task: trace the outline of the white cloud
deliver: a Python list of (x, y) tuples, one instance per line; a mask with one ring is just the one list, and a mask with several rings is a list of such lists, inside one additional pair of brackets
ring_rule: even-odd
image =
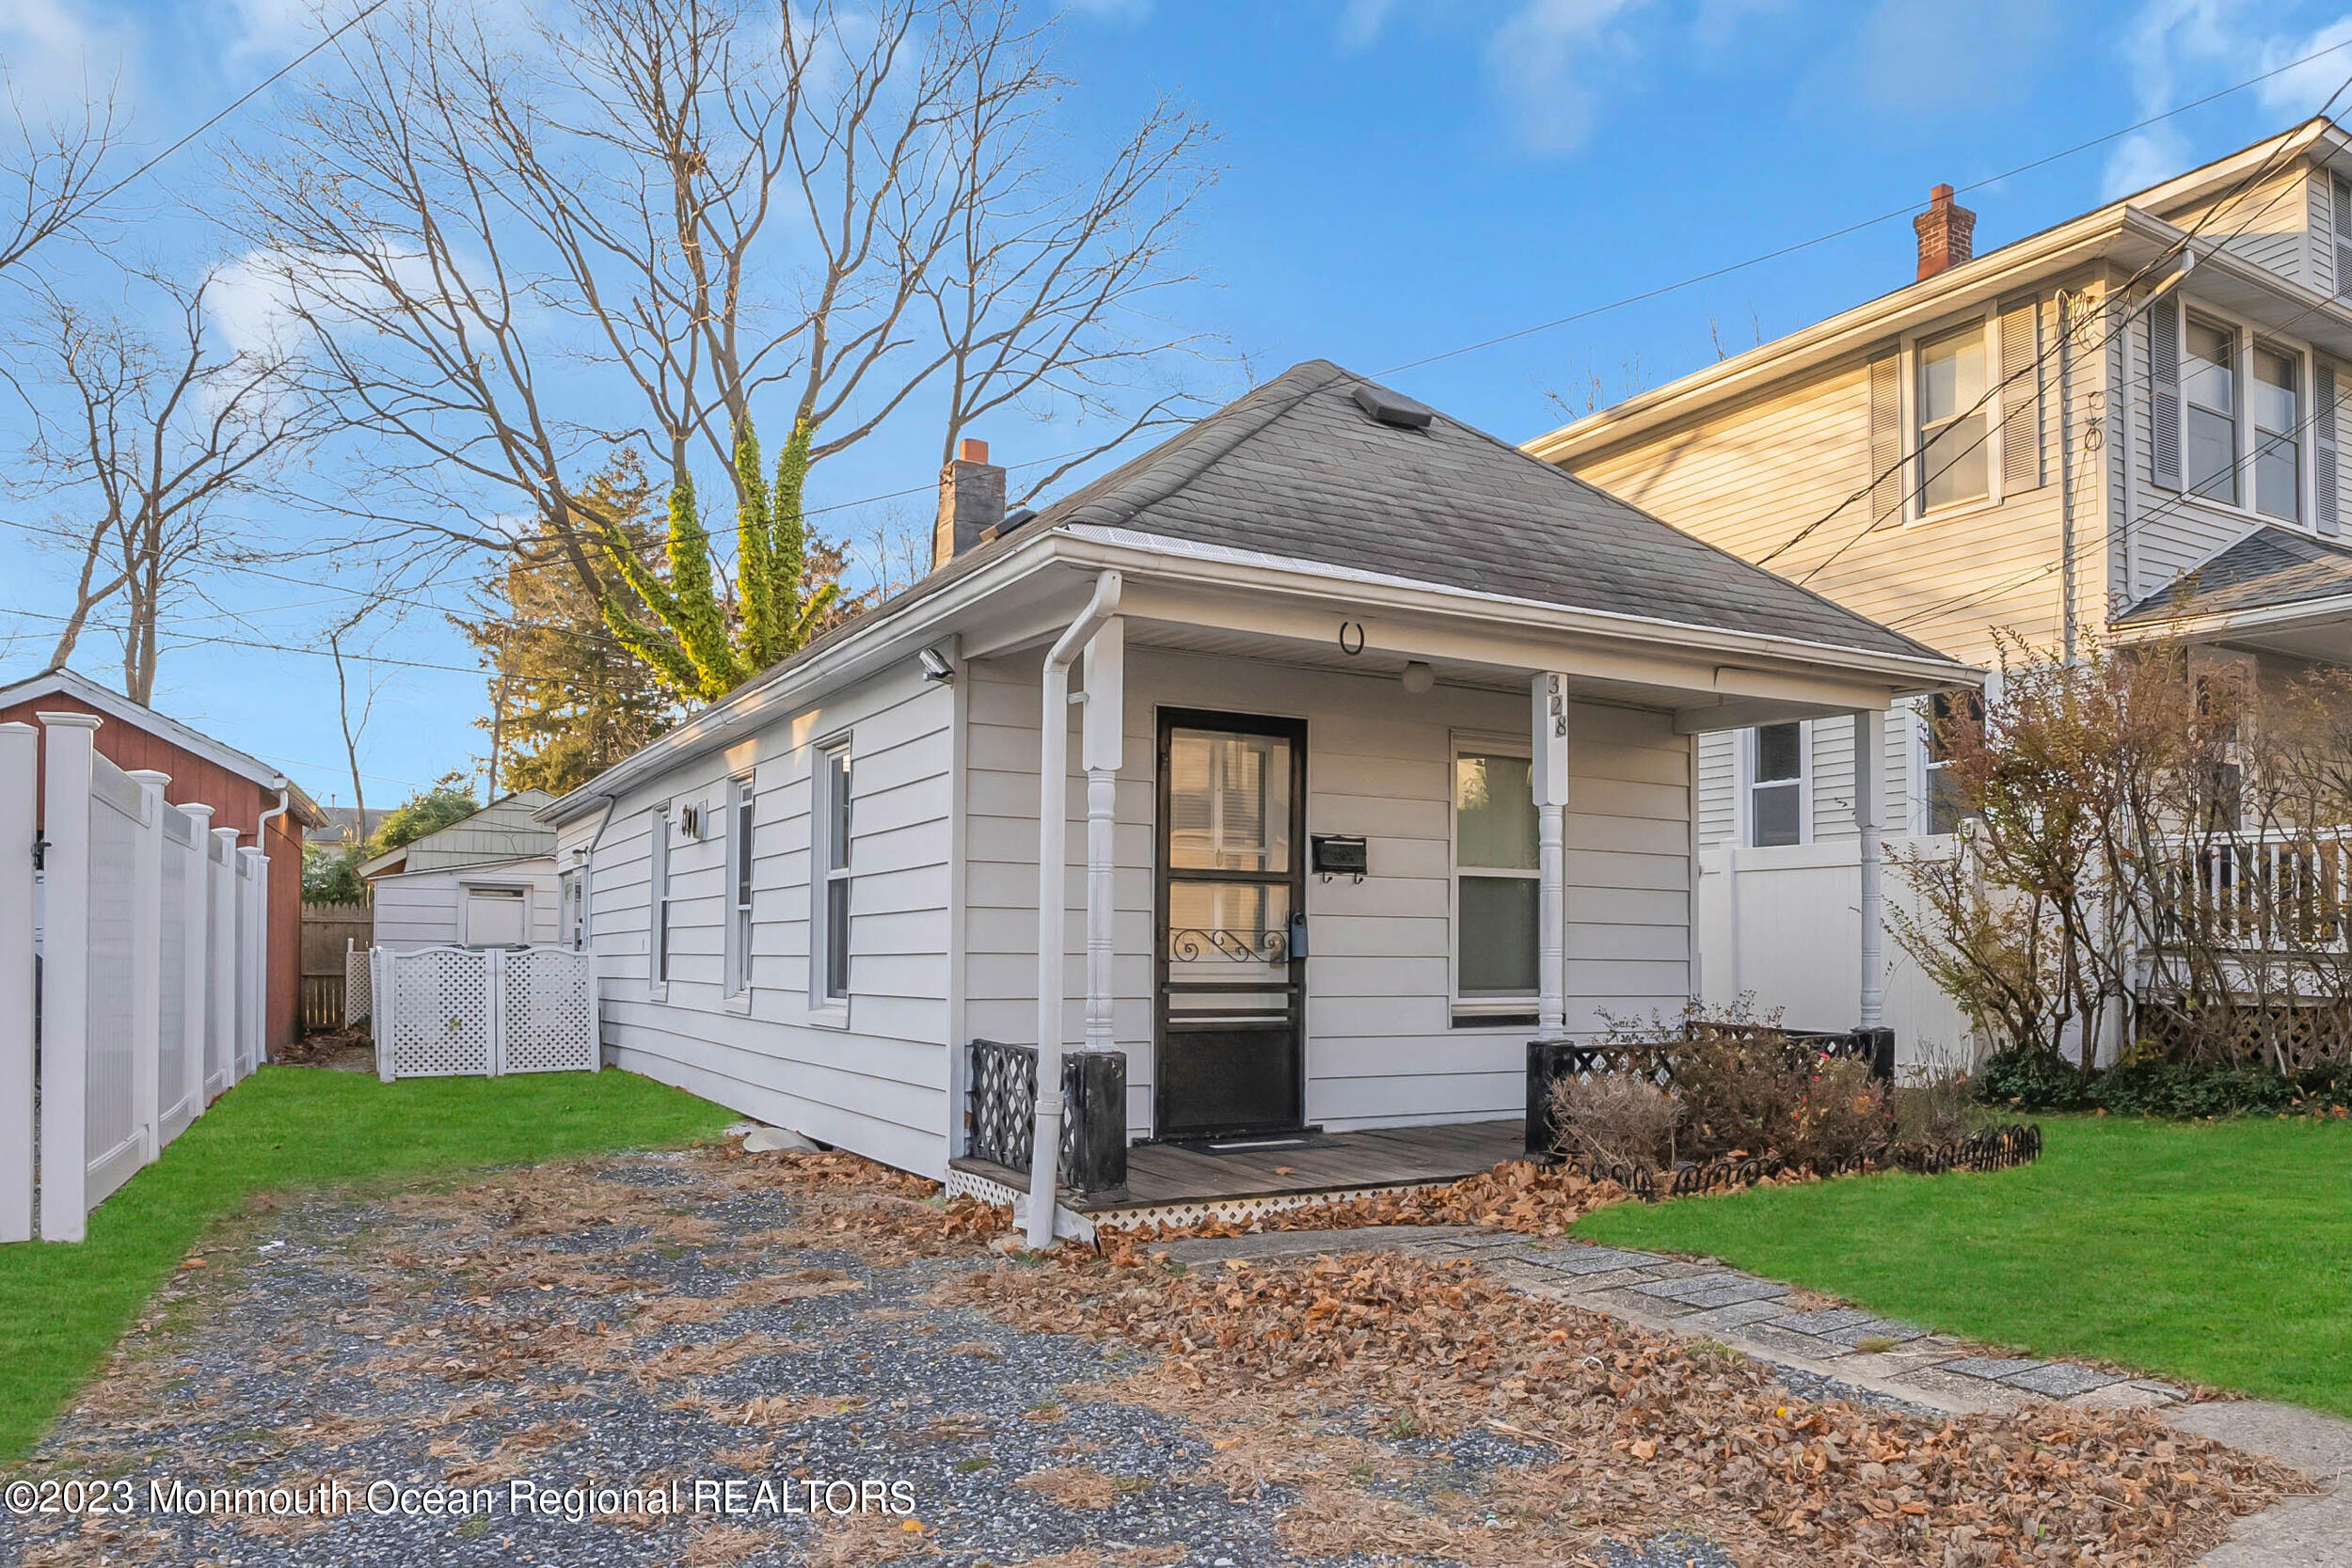
[(1339, 40), (1343, 52), (1354, 53), (1368, 49), (1375, 43), (1397, 8), (1396, 0), (1345, 0), (1338, 30)]
[(42, 119), (77, 116), (84, 104), (128, 89), (128, 74), (135, 64), (139, 34), (128, 22), (104, 19), (85, 7), (67, 4), (64, 0), (0, 0), (0, 73), (5, 75), (8, 93), (27, 115)]
[(1621, 64), (1639, 52), (1634, 40), (1619, 24), (1643, 7), (1646, 0), (1524, 0), (1524, 5), (1495, 32), (1487, 50), (1488, 68), (1523, 143), (1536, 151), (1558, 153), (1576, 150), (1592, 132), (1598, 111), (1605, 67)]
[(1973, 6), (1953, 6), (1947, 0), (1881, 0), (1856, 30), (1851, 69), (1856, 96), (1876, 111), (1917, 117), (1954, 110), (1979, 114), (1988, 106), (2025, 100), (2042, 72), (2063, 53), (2058, 13), (2045, 0), (1980, 0)]
[(1151, 15), (1154, 8), (1154, 0), (1062, 0), (1064, 9), (1102, 21), (1129, 25), (1138, 24)]
[[(2279, 7), (2244, 0), (2150, 0), (2125, 27), (2123, 53), (2136, 103), (2143, 114), (2153, 115), (2173, 107), (2178, 102), (2260, 73), (2280, 71), (2255, 87), (2255, 100), (2265, 113), (2284, 120), (2315, 114), (2352, 74), (2352, 49), (2337, 48), (2352, 40), (2352, 15), (2341, 16), (2311, 30), (2276, 29)], [(2169, 121), (2125, 137), (2110, 154), (2104, 179), (2108, 197), (2126, 195), (2181, 172), (2193, 162), (2186, 135)], [(2332, 112), (2343, 114), (2348, 99), (2339, 97)]]

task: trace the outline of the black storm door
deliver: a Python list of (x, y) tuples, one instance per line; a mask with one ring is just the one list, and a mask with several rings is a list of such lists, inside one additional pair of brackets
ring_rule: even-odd
[(1303, 957), (1293, 951), (1294, 919), (1304, 907), (1305, 731), (1304, 721), (1162, 709), (1159, 730), (1156, 1136), (1165, 1139), (1295, 1129), (1304, 1122)]

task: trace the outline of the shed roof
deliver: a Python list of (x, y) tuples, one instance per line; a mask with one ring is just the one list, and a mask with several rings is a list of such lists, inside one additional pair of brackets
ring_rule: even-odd
[(325, 811), (282, 770), (65, 667), (47, 670), (0, 688), (0, 710), (59, 694), (70, 697), (107, 717), (144, 731), (268, 790), (286, 789), (290, 813), (310, 829), (327, 826)]
[(369, 861), (358, 868), (362, 878), (472, 866), (485, 863), (553, 854), (557, 846), (554, 828), (536, 820), (535, 813), (554, 798), (547, 791), (533, 787), (499, 798), (472, 815)]

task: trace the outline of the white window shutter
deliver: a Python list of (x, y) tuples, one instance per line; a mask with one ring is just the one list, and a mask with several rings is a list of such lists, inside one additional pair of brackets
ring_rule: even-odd
[(2011, 495), (2037, 488), (2045, 483), (2043, 383), (2040, 363), (2042, 321), (2040, 300), (2031, 297), (2004, 303), (1998, 315), (2001, 379), (2003, 495)]
[(1900, 355), (1892, 349), (1870, 361), (1867, 373), (1869, 406), (1868, 458), (1872, 480), (1869, 502), (1873, 524), (1899, 518), (1903, 508), (1905, 455), (1901, 408)]
[(2335, 292), (2340, 296), (2352, 295), (2352, 183), (2340, 176), (2331, 179), (2334, 253)]
[(2156, 485), (2175, 491), (2182, 490), (2181, 325), (2177, 302), (2168, 298), (2157, 302), (2149, 312), (2149, 337), (2152, 477)]
[(2319, 532), (2332, 537), (2341, 531), (2341, 505), (2337, 409), (2338, 370), (2332, 362), (2318, 359), (2314, 366), (2313, 385), (2314, 404), (2312, 421), (2314, 462), (2315, 518)]

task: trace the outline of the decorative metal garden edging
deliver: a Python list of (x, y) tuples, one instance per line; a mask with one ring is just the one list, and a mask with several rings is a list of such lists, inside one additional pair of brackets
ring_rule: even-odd
[(1822, 1179), (1883, 1170), (1902, 1170), (1924, 1174), (1941, 1174), (1956, 1170), (1987, 1171), (2011, 1168), (2034, 1162), (2042, 1150), (2042, 1133), (2037, 1124), (2006, 1124), (1944, 1143), (1899, 1145), (1881, 1155), (1791, 1162), (1773, 1155), (1725, 1157), (1703, 1163), (1681, 1163), (1666, 1172), (1567, 1156), (1564, 1163), (1595, 1181), (1613, 1181), (1636, 1198), (1646, 1201), (1745, 1188), (1784, 1174), (1795, 1173)]

